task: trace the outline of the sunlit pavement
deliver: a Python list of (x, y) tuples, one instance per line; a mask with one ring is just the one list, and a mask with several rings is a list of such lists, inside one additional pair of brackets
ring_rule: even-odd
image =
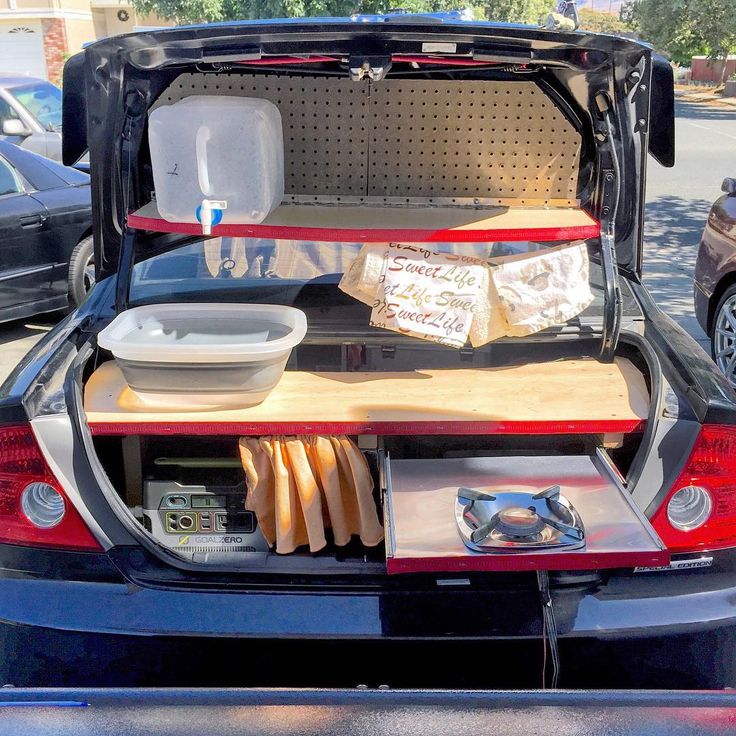
[(61, 317), (56, 315), (41, 315), (32, 319), (0, 324), (0, 382), (4, 381), (13, 368), (38, 340), (52, 328)]
[[(698, 244), (711, 204), (720, 194), (720, 186), (724, 176), (736, 177), (736, 109), (678, 101), (676, 127), (676, 166), (672, 169), (664, 169), (650, 158), (648, 165), (644, 266), (644, 280), (660, 307), (669, 314), (708, 350), (708, 339), (694, 319), (692, 297), (692, 280)], [(41, 316), (32, 319), (0, 325), (0, 381), (4, 380), (20, 359), (59, 319), (54, 316)]]
[(671, 316), (709, 351), (709, 340), (696, 321), (693, 309), (693, 275), (699, 242), (712, 202), (721, 195), (720, 186), (726, 176), (736, 177), (736, 109), (678, 101), (676, 123), (676, 166), (666, 170), (650, 158), (648, 165), (644, 262), (644, 281), (660, 307)]

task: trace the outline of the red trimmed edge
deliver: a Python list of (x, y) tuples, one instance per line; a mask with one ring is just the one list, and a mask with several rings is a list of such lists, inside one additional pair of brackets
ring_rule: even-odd
[(472, 59), (441, 56), (408, 55), (400, 54), (395, 54), (391, 56), (393, 62), (400, 62), (426, 64), (442, 65), (459, 67), (464, 66), (469, 67), (486, 66), (498, 66), (503, 64), (499, 62), (491, 62)]
[(585, 570), (642, 567), (656, 567), (665, 566), (670, 563), (670, 552), (665, 549), (653, 551), (592, 552), (568, 552), (562, 551), (544, 554), (517, 554), (513, 555), (474, 553), (468, 551), (468, 556), (458, 557), (386, 558), (387, 574), (477, 572), (515, 572), (541, 570)]
[(619, 420), (595, 421), (545, 422), (520, 422), (516, 421), (500, 422), (469, 421), (449, 422), (421, 421), (409, 422), (166, 422), (90, 422), (90, 431), (97, 436), (124, 435), (254, 435), (328, 434), (423, 435), (494, 435), (498, 434), (523, 435), (597, 434), (642, 432), (646, 423), (642, 420)]
[(258, 59), (245, 60), (234, 62), (240, 65), (255, 66), (292, 65), (332, 62), (339, 61), (339, 58), (328, 56), (312, 56), (308, 57), (288, 56), (282, 56), (280, 57), (269, 57)]
[[(464, 58), (457, 58), (441, 56), (407, 55), (394, 54), (391, 61), (398, 62), (443, 65), (458, 67), (465, 66), (488, 66), (501, 65), (497, 63)], [(275, 56), (234, 62), (240, 65), (251, 66), (290, 65), (308, 64), (340, 61), (339, 57), (325, 56), (309, 56), (305, 57), (293, 56)]]
[[(212, 228), (212, 236), (299, 240), (321, 242), (488, 242), (503, 241), (516, 242), (525, 241), (548, 242), (594, 238), (600, 236), (600, 224), (591, 218), (591, 224), (569, 227), (552, 227), (519, 229), (498, 228), (475, 230), (463, 229), (386, 229), (376, 228), (360, 229), (282, 226), (255, 224), (233, 224), (219, 225)], [(173, 223), (160, 218), (151, 218), (132, 213), (128, 215), (127, 225), (132, 228), (151, 231), (201, 235), (201, 226), (195, 223)]]

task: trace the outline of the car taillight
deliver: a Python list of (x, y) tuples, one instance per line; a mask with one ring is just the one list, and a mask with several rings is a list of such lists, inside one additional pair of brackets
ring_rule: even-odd
[(18, 545), (88, 551), (102, 549), (91, 533), (79, 513), (65, 495), (54, 477), (43, 456), (30, 426), (29, 424), (0, 426), (0, 542)]
[(661, 506), (657, 510), (651, 519), (652, 525), (662, 540), (672, 552), (688, 552), (736, 547), (736, 427), (716, 425), (703, 426), (686, 465)]

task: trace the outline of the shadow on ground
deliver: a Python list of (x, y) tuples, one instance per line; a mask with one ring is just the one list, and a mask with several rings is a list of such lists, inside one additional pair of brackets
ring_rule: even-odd
[(42, 315), (27, 319), (0, 324), (0, 384), (7, 377), (15, 366), (28, 351), (61, 319), (56, 313), (52, 315)]
[(658, 197), (647, 203), (645, 217), (643, 273), (645, 284), (659, 305), (674, 319), (697, 339), (703, 341), (707, 338), (695, 321), (692, 295), (694, 269), (700, 239), (712, 202), (701, 199), (686, 199), (671, 195)]
[(736, 107), (719, 106), (708, 103), (698, 103), (682, 101), (676, 101), (676, 114), (677, 118), (684, 119), (714, 120), (718, 121), (727, 120), (733, 120), (736, 112)]

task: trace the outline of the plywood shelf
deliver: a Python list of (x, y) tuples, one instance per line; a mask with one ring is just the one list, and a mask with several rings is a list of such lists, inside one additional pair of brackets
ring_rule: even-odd
[[(365, 206), (310, 204), (282, 204), (261, 224), (226, 224), (213, 227), (212, 235), (219, 236), (284, 239), (323, 242), (479, 242), (520, 241), (551, 242), (595, 238), (601, 233), (599, 223), (581, 209), (572, 207), (496, 207), (477, 209), (470, 207)], [(129, 227), (147, 231), (180, 233), (194, 235), (201, 234), (201, 227), (195, 223), (174, 223), (163, 219), (153, 201), (127, 217)]]
[(424, 370), (390, 373), (313, 373), (288, 370), (272, 393), (260, 405), (244, 408), (195, 406), (185, 399), (172, 398), (170, 405), (152, 405), (130, 389), (114, 360), (102, 365), (92, 374), (85, 388), (84, 407), (91, 431), (97, 435), (176, 434), (220, 435), (312, 434), (588, 434), (637, 432), (643, 428), (649, 409), (649, 397), (643, 377), (628, 360), (619, 359), (608, 365), (590, 359), (527, 364), (500, 368), (448, 370)]

